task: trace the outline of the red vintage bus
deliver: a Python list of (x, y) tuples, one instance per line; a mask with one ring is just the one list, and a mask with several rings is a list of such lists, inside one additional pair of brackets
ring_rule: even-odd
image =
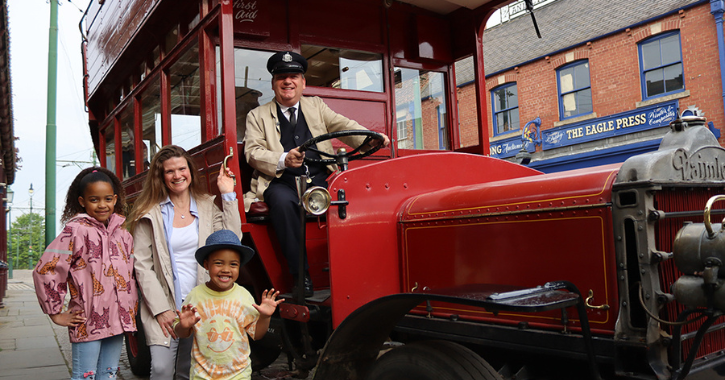
[[(725, 189), (725, 153), (699, 117), (675, 121), (659, 150), (618, 164), (551, 174), (487, 156), (489, 131), (481, 35), (488, 16), (510, 0), (108, 0), (91, 2), (82, 21), (85, 83), (91, 134), (103, 165), (122, 178), (131, 202), (139, 192), (148, 163), (161, 146), (174, 143), (192, 152), (210, 192), (219, 193), (213, 180), (224, 164), (237, 173), (237, 196), (248, 190), (252, 170), (243, 158), (246, 112), (273, 99), (266, 61), (276, 50), (296, 50), (309, 61), (306, 96), (320, 96), (333, 110), (391, 137), (392, 144), (328, 177), (329, 189), (309, 198), (327, 201), (306, 219), (306, 246), (316, 294), (309, 299), (286, 297), (266, 337), (252, 346), (254, 368), (264, 368), (284, 350), (300, 370), (316, 368), (315, 379), (580, 379), (584, 378), (709, 379), (725, 372), (725, 325), (721, 317), (722, 251), (709, 214), (722, 213), (705, 202)], [(257, 296), (271, 286), (288, 294), (293, 287), (263, 206), (248, 214), (241, 209), (243, 241), (258, 253), (243, 269), (238, 282)], [(474, 104), (458, 104), (456, 89), (456, 63), (472, 56), (477, 99)], [(141, 330), (137, 353), (129, 353), (135, 373), (148, 373), (149, 359)], [(459, 107), (476, 108), (477, 124), (460, 123)], [(675, 243), (677, 233), (687, 222), (693, 222)], [(701, 257), (700, 245), (716, 245)]]

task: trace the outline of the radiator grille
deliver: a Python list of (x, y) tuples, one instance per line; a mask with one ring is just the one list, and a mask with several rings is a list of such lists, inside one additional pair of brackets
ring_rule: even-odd
[[(667, 212), (703, 210), (705, 204), (710, 197), (720, 194), (725, 194), (725, 189), (720, 187), (714, 188), (681, 188), (666, 188), (654, 194), (654, 206), (659, 210)], [(658, 250), (666, 252), (672, 252), (672, 246), (675, 235), (683, 225), (683, 223), (689, 221), (697, 223), (703, 222), (703, 217), (701, 213), (695, 217), (671, 218), (658, 221), (655, 231), (656, 245)], [(725, 349), (725, 330), (720, 329), (707, 334), (697, 354), (698, 359)], [(663, 291), (669, 293), (672, 285), (682, 274), (674, 265), (674, 260), (668, 260), (660, 264), (660, 281)], [(667, 305), (661, 312), (661, 317), (666, 320), (675, 321), (680, 312), (685, 310), (684, 306), (675, 302)], [(685, 325), (682, 330), (683, 334), (695, 331), (703, 324), (704, 318), (694, 323)], [(682, 361), (688, 354), (692, 346), (692, 339), (688, 339), (682, 343)], [(716, 323), (715, 327), (722, 326), (724, 321), (721, 317)], [(713, 216), (713, 222), (720, 222), (719, 218)], [(673, 333), (670, 327), (668, 332)]]

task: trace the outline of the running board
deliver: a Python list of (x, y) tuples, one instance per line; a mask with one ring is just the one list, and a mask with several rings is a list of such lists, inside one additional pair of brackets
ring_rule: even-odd
[(368, 370), (377, 357), (382, 345), (401, 318), (416, 306), (428, 301), (437, 301), (481, 307), (491, 312), (508, 311), (532, 313), (553, 310), (562, 310), (568, 307), (576, 306), (578, 314), (592, 379), (596, 380), (600, 379), (594, 353), (591, 333), (583, 299), (578, 289), (568, 281), (559, 281), (532, 288), (526, 288), (504, 285), (480, 284), (472, 284), (440, 289), (428, 289), (424, 292), (395, 294), (374, 300), (354, 311), (340, 324), (330, 337), (320, 357), (314, 379), (358, 379)]

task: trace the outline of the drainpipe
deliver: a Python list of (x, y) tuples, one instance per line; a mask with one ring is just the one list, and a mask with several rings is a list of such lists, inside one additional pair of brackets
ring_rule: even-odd
[(725, 42), (723, 34), (723, 14), (725, 11), (725, 5), (723, 0), (710, 0), (711, 9), (711, 13), (715, 17), (716, 25), (719, 58), (720, 66), (722, 92), (724, 111), (725, 109)]

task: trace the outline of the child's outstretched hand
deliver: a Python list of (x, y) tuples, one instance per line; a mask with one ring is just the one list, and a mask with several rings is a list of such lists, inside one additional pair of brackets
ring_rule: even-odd
[(253, 306), (262, 316), (266, 316), (268, 317), (272, 315), (279, 304), (285, 300), (283, 299), (275, 300), (280, 293), (273, 288), (270, 290), (264, 290), (261, 299), (260, 305), (253, 304)]
[(177, 311), (179, 318), (179, 326), (185, 329), (189, 329), (193, 326), (202, 319), (196, 314), (197, 310), (192, 304), (187, 304), (182, 306), (181, 312)]
[(56, 324), (61, 326), (68, 327), (76, 327), (82, 323), (86, 322), (86, 318), (80, 315), (83, 314), (83, 310), (79, 310), (73, 311), (68, 310), (57, 314), (50, 315), (51, 320)]

